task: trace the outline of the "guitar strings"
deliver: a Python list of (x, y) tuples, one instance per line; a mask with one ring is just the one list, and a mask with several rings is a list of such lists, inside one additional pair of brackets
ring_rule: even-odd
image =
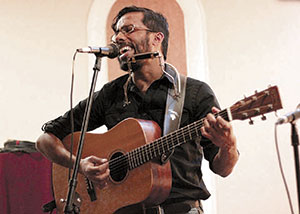
[[(109, 162), (110, 169), (112, 174), (116, 175), (120, 169), (123, 169), (120, 173), (124, 172), (124, 168), (124, 167), (128, 167), (130, 170), (135, 168), (157, 157), (162, 154), (166, 151), (170, 151), (176, 147), (187, 142), (186, 138), (190, 138), (187, 140), (191, 140), (195, 137), (200, 136), (200, 129), (203, 125), (205, 117), (201, 119), (190, 124), (160, 138), (148, 144), (146, 144), (111, 160)], [(223, 118), (228, 118), (227, 111), (226, 109), (214, 114), (215, 117), (220, 116)], [(169, 147), (166, 142), (172, 142), (173, 145)], [(178, 142), (175, 145), (174, 142)]]

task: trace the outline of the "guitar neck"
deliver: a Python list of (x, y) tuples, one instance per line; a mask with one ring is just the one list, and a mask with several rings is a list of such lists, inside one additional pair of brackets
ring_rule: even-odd
[[(204, 122), (204, 118), (201, 119), (190, 124), (177, 130), (162, 137), (150, 143), (143, 146), (137, 148), (129, 152), (125, 155), (127, 160), (129, 170), (139, 167), (143, 164), (171, 151), (176, 147), (188, 142), (202, 135), (200, 129), (202, 127)], [(228, 121), (231, 121), (231, 114), (229, 109), (225, 109), (213, 115), (216, 117), (219, 116)]]

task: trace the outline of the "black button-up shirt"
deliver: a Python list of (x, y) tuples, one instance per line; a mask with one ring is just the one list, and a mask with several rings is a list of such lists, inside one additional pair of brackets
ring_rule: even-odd
[[(104, 125), (110, 129), (123, 120), (130, 117), (154, 121), (163, 129), (166, 102), (168, 89), (173, 86), (171, 81), (165, 73), (162, 77), (151, 84), (146, 93), (141, 93), (132, 81), (128, 84), (128, 93), (129, 105), (124, 105), (124, 93), (123, 86), (128, 78), (128, 74), (108, 83), (99, 91), (95, 93), (90, 117), (89, 121), (88, 130), (92, 130)], [(207, 139), (203, 138), (176, 147), (174, 153), (170, 158), (172, 173), (172, 188), (168, 200), (207, 199), (210, 195), (202, 179), (201, 163), (203, 156), (208, 160), (211, 166), (214, 157), (219, 149)], [(210, 112), (213, 106), (219, 107), (218, 103), (213, 92), (209, 86), (205, 83), (191, 78), (187, 78), (186, 93), (180, 128), (205, 117)], [(69, 134), (71, 129), (70, 120), (70, 110), (62, 116), (45, 124), (43, 128), (44, 132), (49, 132), (62, 139)], [(86, 104), (86, 100), (82, 100), (74, 109), (74, 125), (75, 131), (80, 131)]]

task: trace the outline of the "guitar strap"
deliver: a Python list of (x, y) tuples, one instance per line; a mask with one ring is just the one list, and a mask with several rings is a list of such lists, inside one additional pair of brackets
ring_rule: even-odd
[[(175, 67), (170, 64), (166, 63), (166, 70), (165, 72), (168, 77), (169, 75), (173, 82), (173, 87), (169, 88), (168, 91), (166, 103), (165, 116), (164, 120), (163, 135), (164, 135), (168, 134), (178, 129), (180, 125), (183, 108), (185, 96), (186, 86), (186, 79), (187, 77), (181, 74), (177, 71)], [(161, 156), (161, 163), (163, 164), (167, 162), (174, 151), (174, 148), (173, 150)]]

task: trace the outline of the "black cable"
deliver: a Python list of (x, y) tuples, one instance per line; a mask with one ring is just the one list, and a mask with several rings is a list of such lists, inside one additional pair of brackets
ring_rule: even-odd
[(290, 194), (286, 180), (283, 169), (280, 155), (278, 143), (277, 134), (277, 123), (275, 126), (275, 143), (276, 149), (278, 160), (280, 170), (281, 174), (284, 184), (287, 195), (290, 208), (292, 214), (294, 214), (293, 207)]
[[(70, 97), (70, 114), (71, 132), (71, 137), (70, 154), (70, 163), (72, 163), (73, 150), (74, 142), (74, 123), (73, 106), (73, 97), (74, 79), (74, 69), (76, 54), (77, 56), (77, 51), (76, 51), (73, 56), (72, 66), (71, 79)], [(71, 168), (69, 168), (68, 176), (68, 180), (70, 180), (71, 176)], [(73, 164), (72, 165), (73, 167)]]

